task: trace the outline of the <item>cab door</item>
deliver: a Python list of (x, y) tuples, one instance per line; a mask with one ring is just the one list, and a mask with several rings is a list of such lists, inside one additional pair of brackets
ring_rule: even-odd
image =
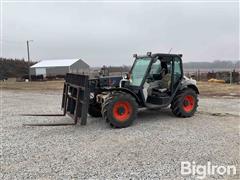
[(180, 83), (183, 77), (182, 62), (181, 58), (176, 56), (176, 57), (173, 58), (173, 71), (172, 86), (172, 92), (175, 92), (176, 89)]

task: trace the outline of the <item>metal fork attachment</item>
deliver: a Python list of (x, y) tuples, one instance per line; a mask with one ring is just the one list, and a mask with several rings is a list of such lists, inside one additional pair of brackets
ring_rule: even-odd
[(23, 114), (23, 116), (65, 116), (66, 114), (71, 117), (75, 121), (72, 123), (64, 123), (44, 124), (23, 124), (26, 126), (57, 126), (72, 125), (76, 125), (79, 119), (81, 123), (81, 125), (86, 125), (89, 101), (89, 85), (88, 81), (89, 77), (85, 75), (82, 75), (67, 73), (65, 79), (64, 87), (63, 90), (62, 103), (61, 107), (63, 111), (63, 114)]

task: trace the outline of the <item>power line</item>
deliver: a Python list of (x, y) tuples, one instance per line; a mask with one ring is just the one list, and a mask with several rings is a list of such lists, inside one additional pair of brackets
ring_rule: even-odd
[(5, 40), (0, 40), (0, 42), (6, 44), (4, 43), (9, 44), (23, 44), (26, 42), (24, 41), (19, 41)]

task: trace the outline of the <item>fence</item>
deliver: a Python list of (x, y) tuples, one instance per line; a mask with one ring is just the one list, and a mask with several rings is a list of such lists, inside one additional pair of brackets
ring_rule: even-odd
[(215, 71), (210, 72), (200, 71), (202, 70), (197, 70), (195, 71), (187, 71), (185, 72), (185, 76), (190, 77), (197, 80), (198, 81), (208, 81), (209, 79), (213, 79), (224, 80), (226, 84), (227, 83), (239, 83), (240, 81), (240, 72), (234, 71), (221, 71), (213, 72)]

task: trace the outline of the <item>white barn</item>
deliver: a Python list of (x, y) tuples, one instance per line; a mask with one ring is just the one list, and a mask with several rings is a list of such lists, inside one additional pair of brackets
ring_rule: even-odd
[(90, 66), (82, 60), (80, 59), (56, 59), (54, 60), (42, 60), (39, 62), (33, 65), (30, 69), (31, 75), (43, 75), (44, 77), (49, 76), (65, 75), (67, 73), (87, 74), (89, 74), (89, 72)]

